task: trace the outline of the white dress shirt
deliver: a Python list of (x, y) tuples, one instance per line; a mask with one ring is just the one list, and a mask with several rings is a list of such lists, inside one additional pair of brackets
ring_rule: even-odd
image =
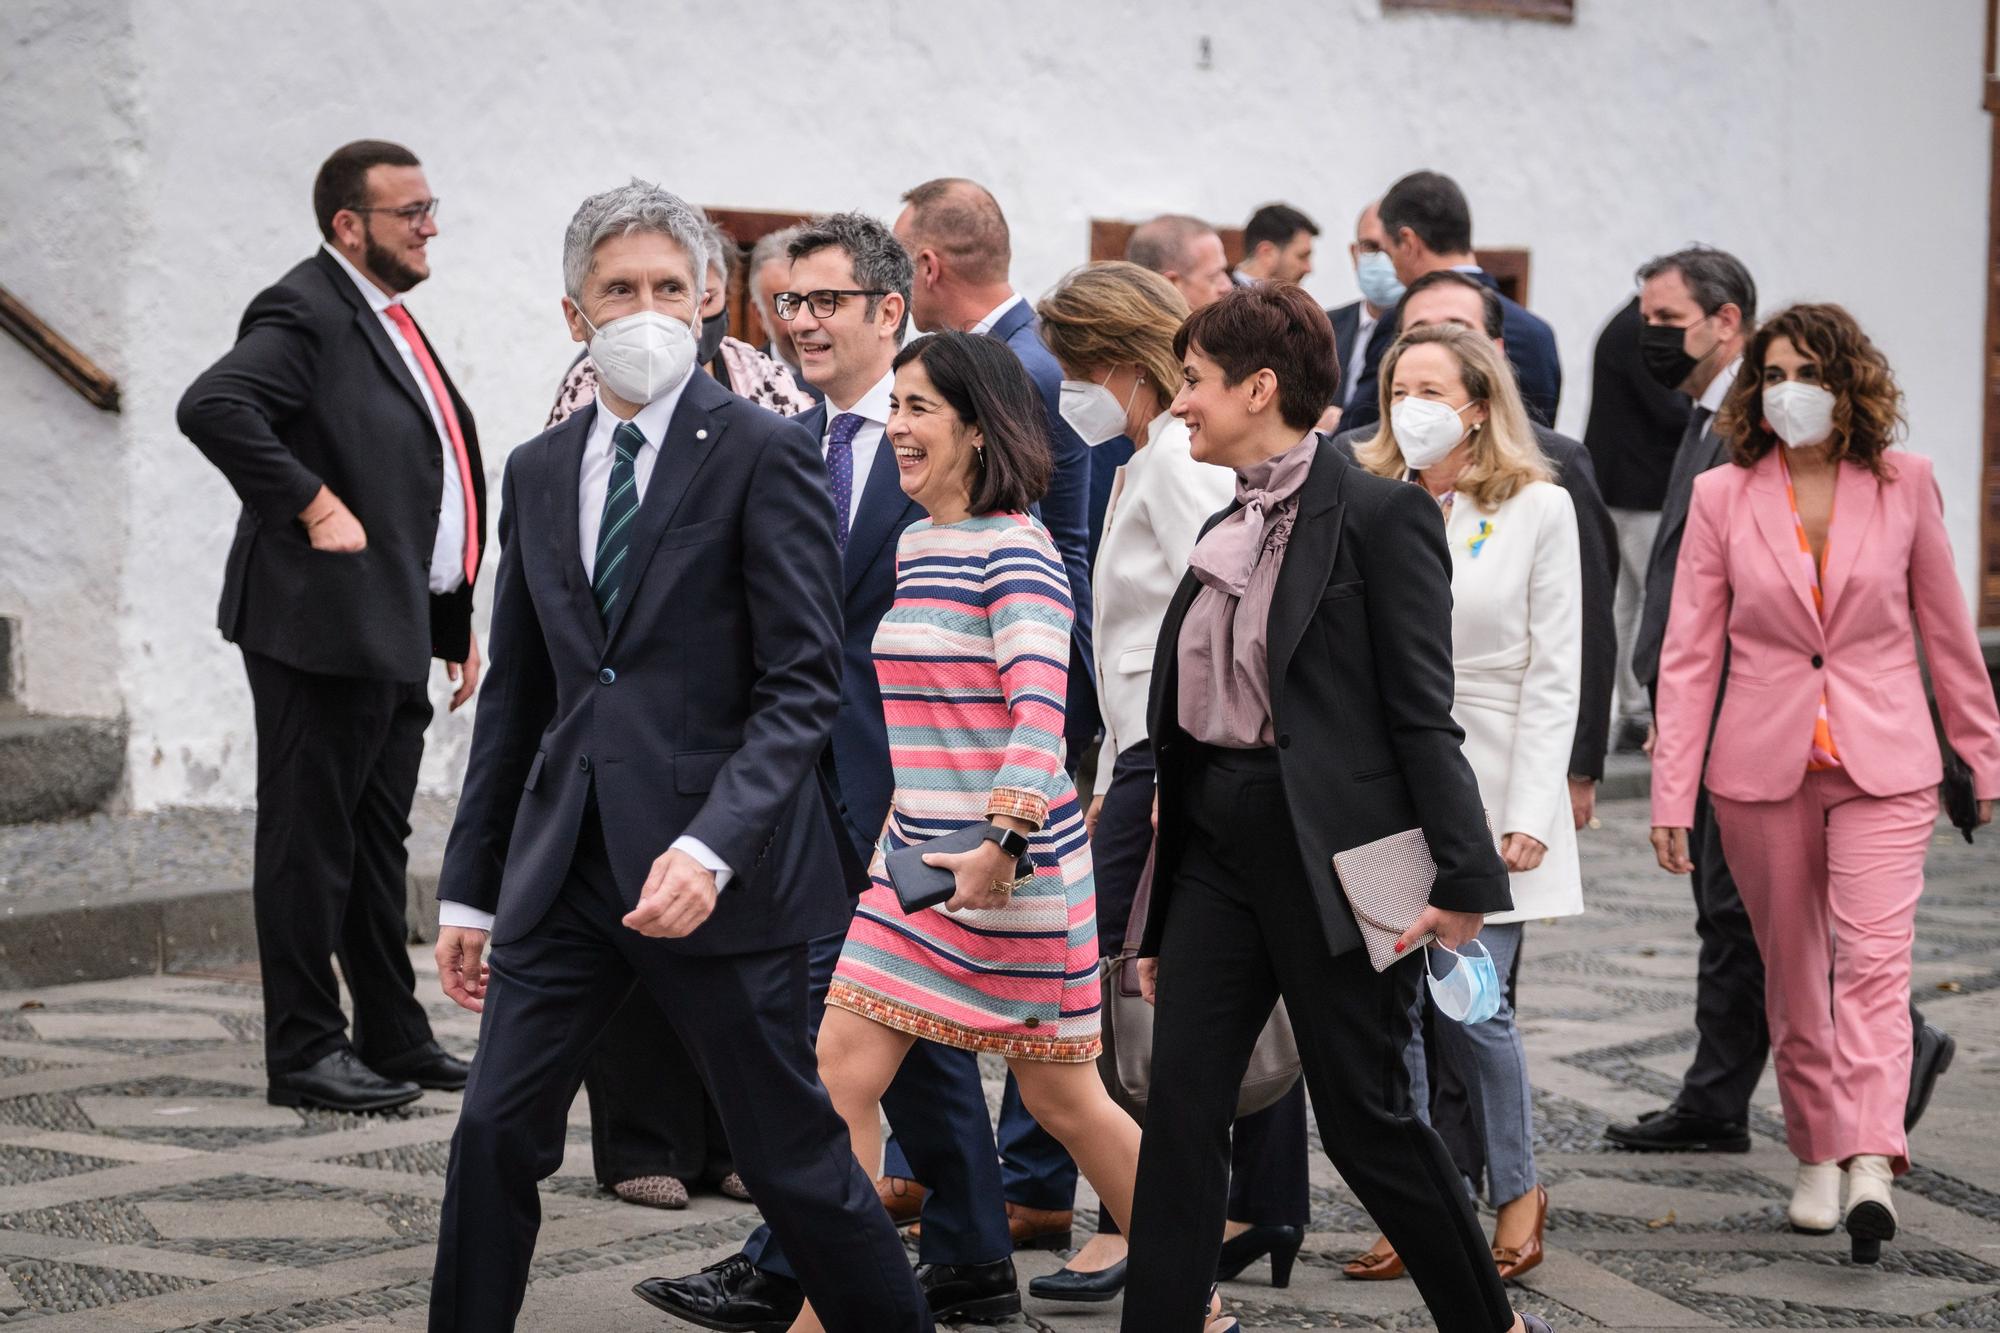
[(871, 477), (875, 458), (884, 441), (894, 377), (891, 372), (886, 374), (853, 405), (845, 409), (837, 408), (829, 397), (827, 401), (827, 424), (820, 441), (823, 458), (828, 454), (833, 420), (844, 413), (860, 416), (863, 421), (851, 443), (853, 468), (850, 492), (848, 522), (850, 532), (857, 519), (867, 481)]
[(976, 322), (966, 331), (976, 335), (985, 335), (990, 333), (994, 325), (1015, 306), (1021, 303), (1025, 298), (1016, 293), (1011, 295), (982, 319)]
[(398, 324), (385, 313), (390, 306), (403, 303), (401, 296), (384, 292), (331, 246), (322, 245), (353, 281), (401, 357), (429, 412), (441, 449), (443, 484), (439, 520), (428, 568), (428, 589), (433, 593), (449, 593), (465, 583), (466, 505), (457, 459), (448, 428), (426, 374)]
[[(614, 457), (613, 436), (621, 421), (599, 402), (590, 427), (579, 472), (579, 550), (587, 581), (594, 576), (595, 551)], [(634, 459), (635, 486), (642, 504), (672, 415), (695, 369), (674, 388), (639, 410), (632, 421), (645, 436), (645, 443)], [(731, 867), (700, 839), (684, 835), (671, 844), (669, 849), (683, 851), (715, 875), (717, 891), (725, 890), (733, 877)], [(495, 915), (458, 902), (439, 901), (439, 925), (466, 928), (491, 933)]]
[(1698, 405), (1708, 412), (1711, 422), (1718, 412), (1729, 391), (1733, 386), (1741, 367), (1742, 359), (1739, 355), (1709, 385), (1698, 400)]
[(1381, 315), (1370, 315), (1368, 302), (1362, 301), (1357, 312), (1358, 320), (1354, 343), (1344, 370), (1342, 403), (1343, 407), (1351, 406), (1365, 363), (1368, 347), (1374, 331), (1381, 320)]

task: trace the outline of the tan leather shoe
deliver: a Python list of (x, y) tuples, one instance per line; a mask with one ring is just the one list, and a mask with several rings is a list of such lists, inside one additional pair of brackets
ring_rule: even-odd
[(1008, 1201), (1005, 1206), (1010, 1235), (1015, 1249), (1060, 1250), (1071, 1248), (1074, 1210), (1046, 1210), (1030, 1208)]
[(1368, 1281), (1384, 1281), (1398, 1279), (1406, 1275), (1405, 1265), (1391, 1244), (1384, 1238), (1378, 1238), (1374, 1245), (1367, 1251), (1346, 1262), (1341, 1270), (1348, 1279)]
[(922, 1205), (928, 1193), (925, 1187), (909, 1179), (885, 1175), (876, 1182), (878, 1196), (895, 1226), (902, 1227), (915, 1223), (921, 1215)]
[(1504, 1280), (1514, 1279), (1537, 1267), (1544, 1260), (1543, 1235), (1549, 1204), (1546, 1188), (1538, 1184), (1536, 1188), (1536, 1212), (1533, 1230), (1519, 1248), (1505, 1248), (1495, 1245), (1491, 1250), (1500, 1277)]

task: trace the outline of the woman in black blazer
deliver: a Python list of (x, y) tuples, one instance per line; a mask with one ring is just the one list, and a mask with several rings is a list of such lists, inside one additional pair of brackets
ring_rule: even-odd
[(1507, 873), (1490, 838), (1452, 708), (1450, 564), (1435, 506), (1419, 489), (1363, 473), (1312, 430), (1338, 379), (1331, 328), (1323, 312), (1294, 285), (1240, 288), (1192, 316), (1176, 338), (1185, 380), (1171, 409), (1189, 425), (1195, 457), (1236, 471), (1238, 502), (1210, 524), (1163, 622), (1148, 713), (1158, 763), (1159, 832), (1153, 905), (1140, 951), (1142, 983), (1157, 1002), (1152, 1086), (1138, 1178), (1123, 1329), (1131, 1333), (1194, 1331), (1219, 1248), (1236, 1087), (1274, 1002), (1286, 999), (1324, 1145), (1355, 1194), (1399, 1251), (1441, 1331), (1479, 1333), (1547, 1328), (1510, 1310), (1484, 1235), (1442, 1142), (1410, 1113), (1408, 1077), (1400, 1056), (1424, 966), (1419, 949), (1381, 974), (1373, 970), (1331, 864), (1334, 853), (1420, 826), (1438, 869), (1429, 907), (1405, 939), (1433, 930), (1452, 948), (1477, 934), (1484, 914), (1510, 907)]

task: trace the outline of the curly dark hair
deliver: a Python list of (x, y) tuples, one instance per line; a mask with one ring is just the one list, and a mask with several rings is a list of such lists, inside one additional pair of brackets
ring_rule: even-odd
[(1718, 413), (1716, 430), (1728, 443), (1733, 462), (1748, 468), (1782, 443), (1764, 420), (1762, 402), (1764, 365), (1768, 348), (1775, 338), (1783, 337), (1818, 366), (1821, 384), (1834, 395), (1833, 430), (1827, 446), (1831, 461), (1853, 461), (1881, 479), (1890, 475), (1884, 456), (1903, 432), (1902, 394), (1887, 360), (1842, 305), (1827, 303), (1797, 303), (1778, 312), (1760, 325), (1747, 345), (1740, 370)]

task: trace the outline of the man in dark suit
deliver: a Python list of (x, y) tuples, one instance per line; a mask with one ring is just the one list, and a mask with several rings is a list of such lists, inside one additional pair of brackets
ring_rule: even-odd
[[(325, 245), (250, 302), (233, 349), (195, 381), (179, 403), (178, 426), (227, 478), (244, 503), (225, 571), (218, 627), (243, 652), (258, 730), (258, 809), (253, 894), (265, 1004), (270, 1102), (361, 1112), (405, 1104), (427, 1088), (462, 1088), (468, 1066), (437, 1047), (407, 956), (405, 839), (431, 707), (426, 690), (431, 657), (446, 661), (456, 709), (472, 696), (481, 668), (471, 624), (473, 588), (484, 547), (484, 475), (472, 415), (400, 297), (426, 277), (436, 205), (416, 156), (397, 144), (363, 140), (338, 149), (319, 169), (313, 203)], [(332, 961), (337, 957), (355, 1006), (351, 1042)]]
[(1363, 299), (1326, 311), (1334, 331), (1341, 372), (1333, 404), (1341, 409), (1337, 425), (1343, 433), (1374, 425), (1379, 419), (1378, 371), (1381, 358), (1395, 336), (1395, 320), (1383, 318), (1400, 302), (1404, 290), (1386, 248), (1388, 238), (1381, 228), (1377, 201), (1369, 204), (1357, 219), (1355, 239), (1348, 248)]
[[(784, 283), (773, 290), (778, 315), (801, 353), (803, 371), (825, 394), (825, 403), (796, 419), (819, 440), (833, 490), (846, 507), (841, 560), (844, 616), (839, 710), (827, 756), (834, 788), (840, 797), (851, 877), (862, 880), (892, 802), (894, 775), (872, 645), (877, 626), (895, 600), (897, 538), (924, 513), (901, 489), (893, 449), (885, 438), (894, 379), (891, 366), (905, 332), (913, 263), (904, 248), (881, 222), (856, 212), (818, 218), (791, 232)], [(885, 1185), (883, 1204), (925, 1218), (917, 1274), (936, 1319), (953, 1318), (975, 1302), (986, 1313), (1019, 1301), (990, 1121), (973, 1054), (919, 1041), (883, 1099), (884, 1110), (930, 1192), (926, 1200)], [(647, 1279), (641, 1293), (662, 1309), (709, 1327), (787, 1329), (800, 1310), (803, 1295), (784, 1249), (766, 1226), (750, 1236), (740, 1253), (685, 1277)], [(811, 940), (809, 982), (815, 1031), (847, 930)], [(875, 292), (881, 295), (832, 300), (837, 292)]]
[[(1427, 273), (1446, 269), (1466, 272), (1498, 291), (1498, 281), (1478, 264), (1473, 248), (1471, 211), (1462, 191), (1450, 178), (1432, 171), (1418, 171), (1396, 181), (1377, 204), (1397, 278), (1408, 286)], [(1502, 294), (1503, 324), (1508, 358), (1514, 366), (1522, 395), (1532, 415), (1544, 425), (1554, 424), (1561, 390), (1561, 371), (1555, 338), (1548, 324)]]
[(809, 432), (735, 397), (694, 367), (694, 335), (708, 243), (700, 216), (677, 197), (639, 181), (584, 201), (564, 239), (565, 316), (600, 370), (598, 401), (513, 453), (505, 476), (492, 670), (440, 885), (439, 972), (446, 994), (484, 1019), (448, 1170), (431, 1304), (433, 1330), (511, 1328), (522, 1301), (539, 1217), (536, 1184), (562, 1160), (565, 1117), (592, 1039), (635, 980), (650, 990), (687, 1048), (718, 1108), (739, 1173), (794, 1259), (802, 1285), (830, 1329), (931, 1328), (925, 1301), (821, 1083), (808, 1034), (808, 942), (843, 930), (850, 910), (841, 879), (854, 862), (820, 766), (840, 706), (840, 555), (826, 467)]

